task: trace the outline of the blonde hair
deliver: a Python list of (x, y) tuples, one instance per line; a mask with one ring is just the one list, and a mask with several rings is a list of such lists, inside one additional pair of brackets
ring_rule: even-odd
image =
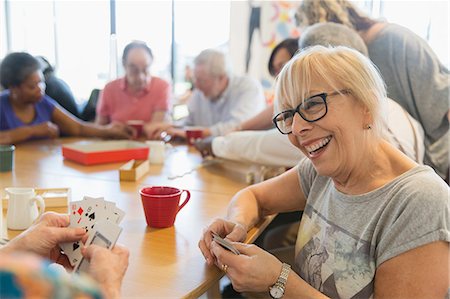
[(354, 29), (357, 31), (366, 30), (376, 23), (376, 21), (370, 18), (349, 1), (345, 0), (303, 0), (297, 10), (295, 16), (297, 25), (301, 27), (324, 22), (332, 22), (342, 24)]
[(279, 111), (294, 108), (303, 100), (309, 96), (312, 78), (319, 78), (337, 92), (344, 90), (349, 90), (351, 94), (362, 106), (367, 108), (372, 118), (371, 128), (379, 137), (383, 137), (386, 121), (386, 90), (385, 85), (377, 69), (368, 58), (363, 55), (356, 50), (341, 46), (335, 47), (314, 46), (303, 50), (292, 58), (285, 66), (280, 73), (276, 85), (276, 99)]

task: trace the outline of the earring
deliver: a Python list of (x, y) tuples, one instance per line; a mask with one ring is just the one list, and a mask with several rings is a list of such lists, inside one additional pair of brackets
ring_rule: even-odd
[(365, 129), (370, 130), (372, 128), (370, 124), (367, 124), (365, 127)]

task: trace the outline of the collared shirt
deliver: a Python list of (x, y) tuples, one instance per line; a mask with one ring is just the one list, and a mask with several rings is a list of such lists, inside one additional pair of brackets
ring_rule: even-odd
[(145, 122), (151, 122), (153, 113), (157, 111), (169, 111), (171, 92), (169, 83), (158, 77), (152, 77), (151, 81), (142, 91), (137, 94), (131, 94), (127, 89), (126, 78), (121, 78), (113, 81), (107, 84), (101, 93), (99, 98), (99, 102), (97, 106), (97, 115), (109, 118), (111, 122), (125, 122), (129, 120), (141, 120)]
[(209, 127), (212, 135), (217, 136), (223, 135), (227, 133), (240, 123), (254, 116), (265, 108), (265, 100), (261, 85), (255, 80), (249, 77), (243, 76), (241, 77), (235, 76), (229, 78), (229, 84), (219, 99), (212, 101), (207, 98), (200, 90), (195, 89), (188, 104), (189, 114), (184, 123), (185, 125), (196, 126)]

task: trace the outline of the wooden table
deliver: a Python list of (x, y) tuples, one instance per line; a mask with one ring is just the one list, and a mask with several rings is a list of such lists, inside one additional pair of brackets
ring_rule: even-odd
[[(123, 231), (118, 242), (127, 246), (130, 251), (130, 263), (123, 283), (122, 294), (124, 298), (139, 297), (166, 298), (197, 298), (218, 282), (224, 274), (215, 267), (207, 267), (197, 244), (203, 229), (215, 218), (226, 215), (226, 208), (232, 195), (246, 186), (245, 181), (237, 179), (235, 175), (217, 163), (202, 167), (179, 178), (171, 179), (169, 177), (187, 172), (197, 167), (202, 163), (202, 159), (195, 150), (184, 145), (176, 146), (167, 153), (164, 165), (151, 165), (149, 173), (136, 182), (120, 182), (118, 168), (126, 162), (93, 166), (85, 166), (63, 159), (61, 152), (61, 144), (79, 141), (79, 139), (69, 138), (55, 140), (35, 141), (17, 145), (15, 153), (15, 167), (12, 172), (0, 173), (0, 188), (2, 197), (6, 187), (71, 188), (71, 201), (81, 200), (83, 196), (102, 197), (109, 201), (114, 201), (116, 205), (125, 211), (126, 215), (121, 224)], [(167, 185), (191, 191), (191, 200), (179, 214), (173, 227), (164, 229), (149, 228), (146, 224), (139, 194), (139, 189), (148, 185)], [(248, 242), (253, 241), (272, 219), (268, 219), (249, 233)], [(3, 227), (6, 238), (11, 238), (21, 232), (7, 230)]]

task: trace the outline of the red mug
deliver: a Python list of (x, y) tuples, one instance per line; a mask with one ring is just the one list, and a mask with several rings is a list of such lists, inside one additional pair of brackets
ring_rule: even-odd
[[(146, 220), (148, 226), (156, 228), (164, 228), (173, 226), (174, 224), (177, 213), (186, 205), (190, 198), (190, 192), (187, 190), (164, 186), (153, 186), (151, 187), (145, 187), (140, 190), (140, 193), (144, 211)], [(187, 194), (182, 204), (180, 206), (180, 198), (183, 193)]]
[(202, 139), (203, 135), (203, 130), (201, 129), (186, 129), (186, 135), (187, 141), (189, 145), (194, 145), (195, 141), (199, 139)]
[(140, 120), (129, 120), (128, 122), (127, 120), (127, 125), (131, 126), (131, 127), (135, 128), (136, 132), (133, 138), (137, 139), (138, 138), (142, 135), (144, 123), (144, 121)]

